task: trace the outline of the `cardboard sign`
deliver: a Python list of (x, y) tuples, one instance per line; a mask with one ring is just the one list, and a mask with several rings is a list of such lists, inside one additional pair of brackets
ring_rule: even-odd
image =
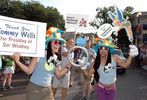
[(102, 25), (98, 28), (97, 33), (98, 37), (102, 39), (105, 39), (109, 37), (110, 36), (112, 36), (110, 35), (118, 30), (116, 28), (111, 26), (111, 25), (107, 23)]
[(29, 21), (18, 19), (8, 17), (0, 16), (0, 51), (1, 55), (11, 55), (15, 52), (17, 52), (21, 53), (22, 56), (41, 57), (43, 57), (45, 52), (45, 41), (46, 27), (46, 23), (37, 22), (31, 21)]
[(85, 29), (89, 26), (88, 15), (84, 15), (72, 14), (68, 14), (66, 15), (65, 26), (67, 28), (80, 29)]

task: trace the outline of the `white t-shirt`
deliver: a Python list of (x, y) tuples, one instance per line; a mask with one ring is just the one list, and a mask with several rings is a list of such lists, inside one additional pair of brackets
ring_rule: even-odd
[[(62, 68), (64, 68), (68, 61), (68, 57), (66, 56), (67, 57), (62, 56), (61, 67)], [(61, 47), (61, 54), (65, 52), (69, 52), (68, 51), (66, 47)], [(71, 53), (72, 60), (74, 57), (74, 53)]]

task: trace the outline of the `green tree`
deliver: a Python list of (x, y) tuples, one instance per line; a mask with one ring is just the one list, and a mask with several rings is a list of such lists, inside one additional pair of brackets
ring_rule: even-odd
[(46, 22), (45, 17), (45, 7), (38, 2), (37, 1), (33, 1), (31, 2), (25, 2), (24, 6), (23, 7), (24, 10), (23, 13), (27, 20), (35, 21)]
[(24, 5), (22, 2), (18, 1), (10, 1), (10, 6), (8, 12), (9, 13), (8, 16), (11, 17), (17, 18), (24, 19), (26, 18), (23, 13), (24, 13), (23, 7)]
[(63, 29), (64, 29), (65, 23), (63, 16), (64, 15), (61, 15), (59, 11), (56, 8), (52, 7), (43, 7), (45, 6), (36, 1), (32, 1), (22, 2), (18, 0), (1, 0), (0, 3), (0, 15), (16, 18), (29, 20), (32, 21), (36, 21), (43, 22), (47, 23), (47, 26), (50, 27), (52, 26), (57, 27)]
[[(107, 12), (110, 11), (114, 12), (114, 6), (109, 6), (111, 7), (107, 7), (99, 8), (99, 6), (96, 10), (97, 13), (95, 17), (94, 21), (91, 22), (91, 26), (99, 28), (99, 26), (105, 23), (112, 23), (112, 21), (109, 17)], [(130, 16), (133, 12), (134, 8), (129, 6), (125, 8), (124, 11), (122, 11), (124, 15), (124, 18), (126, 18), (126, 16), (130, 17)]]
[(130, 21), (134, 20), (131, 18), (132, 13), (134, 12), (134, 8), (130, 6), (129, 6), (124, 9), (123, 13), (126, 19), (127, 15), (128, 16)]
[[(57, 9), (52, 7), (47, 7), (46, 10), (46, 19), (48, 23), (48, 27), (55, 26), (53, 27), (57, 27), (63, 29), (64, 29), (65, 23), (63, 16), (64, 15), (61, 15)], [(60, 17), (59, 18), (59, 16), (60, 16)]]
[(9, 15), (9, 11), (8, 13), (10, 6), (10, 0), (1, 0), (0, 3), (0, 15), (8, 16)]

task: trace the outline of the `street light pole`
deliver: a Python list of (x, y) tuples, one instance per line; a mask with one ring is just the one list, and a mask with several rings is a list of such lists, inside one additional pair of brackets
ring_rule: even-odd
[(140, 42), (139, 35), (142, 35), (138, 33), (141, 33), (141, 26), (140, 21), (140, 17), (142, 14), (143, 13), (139, 12), (137, 14), (137, 31), (136, 29), (137, 33), (136, 35), (137, 39), (136, 41), (137, 43), (136, 42), (137, 46)]
[(137, 14), (138, 21), (137, 23), (139, 26), (140, 21), (140, 17), (142, 14), (143, 13), (139, 12)]

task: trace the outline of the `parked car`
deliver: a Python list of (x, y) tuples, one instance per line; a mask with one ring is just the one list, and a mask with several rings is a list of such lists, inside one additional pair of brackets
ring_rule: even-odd
[[(113, 55), (114, 54), (115, 54), (119, 56), (120, 58), (125, 60), (126, 59), (123, 54), (121, 50), (117, 49), (114, 49)], [(118, 65), (117, 66), (117, 74), (125, 74), (126, 70), (127, 69), (122, 67)]]

